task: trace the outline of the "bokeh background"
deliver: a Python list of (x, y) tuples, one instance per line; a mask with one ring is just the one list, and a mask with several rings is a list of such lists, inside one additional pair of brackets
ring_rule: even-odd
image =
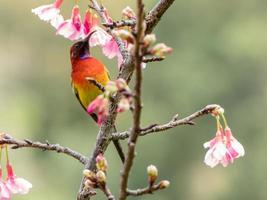
[[(249, 200), (253, 199), (262, 200), (267, 199), (267, 160), (266, 156), (267, 146), (266, 122), (267, 82), (267, 34), (267, 2), (262, 0), (237, 0), (233, 1), (203, 0), (199, 1), (189, 0), (178, 0), (167, 12), (155, 30), (159, 42), (164, 42), (174, 48), (173, 52), (165, 61), (148, 65), (144, 72), (142, 125), (167, 122), (176, 113), (185, 116), (210, 103), (222, 104), (226, 111), (226, 116), (235, 135), (245, 147), (246, 155), (227, 168), (219, 166), (212, 169), (204, 165), (203, 160), (205, 153), (202, 144), (211, 138), (215, 132), (215, 121), (210, 115), (196, 120), (197, 125), (174, 128), (168, 132), (140, 138), (134, 168), (131, 174), (130, 188), (144, 187), (146, 183), (146, 167), (150, 164), (156, 165), (160, 171), (159, 179), (169, 179), (172, 185), (167, 189), (152, 195), (136, 198), (147, 200), (157, 199), (166, 200), (172, 199), (195, 200)], [(28, 138), (41, 141), (48, 141), (70, 147), (87, 155), (93, 148), (98, 128), (82, 109), (72, 93), (70, 82), (69, 46), (73, 43), (55, 34), (55, 29), (32, 14), (31, 9), (40, 5), (50, 3), (50, 0), (27, 0), (19, 1), (1, 0), (0, 11), (0, 89), (1, 93), (0, 114), (0, 129), (18, 138)], [(11, 150), (11, 159), (17, 174), (30, 180), (34, 187), (27, 196), (15, 196), (14, 199), (29, 200), (74, 200), (80, 183), (82, 167), (77, 161), (60, 154), (29, 149)], [(113, 147), (111, 145), (106, 154), (109, 164), (108, 181), (114, 193), (118, 193), (119, 172), (121, 165)], [(114, 19), (119, 19), (121, 10), (127, 5), (134, 7), (134, 1), (126, 0), (103, 0)], [(106, 64), (114, 78), (118, 71), (116, 60), (107, 60), (101, 53), (100, 49), (95, 48), (92, 53)], [(131, 114), (125, 113), (118, 117), (117, 125), (119, 130), (125, 130), (131, 126)], [(65, 0), (62, 11), (67, 19), (75, 1)], [(145, 0), (146, 9), (150, 10), (157, 0)], [(85, 11), (87, 1), (83, 0), (78, 3)], [(94, 199), (106, 199), (100, 195)]]

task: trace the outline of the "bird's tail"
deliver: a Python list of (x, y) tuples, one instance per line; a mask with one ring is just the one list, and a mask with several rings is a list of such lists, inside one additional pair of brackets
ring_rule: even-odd
[[(113, 140), (113, 144), (114, 144), (117, 151), (122, 162), (123, 164), (125, 160), (125, 155), (124, 155), (122, 147), (119, 141), (120, 140)], [(89, 115), (91, 115), (91, 116), (94, 120), (96, 123), (98, 120), (98, 118), (96, 114), (93, 113)], [(116, 133), (117, 131), (115, 125), (114, 125), (112, 129), (112, 133)]]
[[(125, 155), (124, 155), (122, 146), (121, 145), (119, 140), (113, 140), (113, 144), (114, 144), (117, 151), (119, 155), (122, 162), (123, 164), (125, 160)], [(117, 132), (115, 125), (114, 124), (112, 132), (115, 132), (113, 133)]]

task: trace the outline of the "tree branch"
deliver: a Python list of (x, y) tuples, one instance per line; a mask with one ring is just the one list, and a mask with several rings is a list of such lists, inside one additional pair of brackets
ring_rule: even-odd
[(147, 194), (151, 194), (155, 191), (160, 190), (165, 188), (162, 188), (161, 182), (159, 182), (159, 183), (150, 187), (143, 188), (141, 189), (133, 190), (127, 189), (127, 195), (130, 196), (141, 196)]
[[(116, 110), (120, 97), (119, 93), (114, 97), (114, 101), (110, 103), (109, 115), (106, 120), (102, 125), (98, 133), (95, 146), (89, 160), (85, 166), (86, 169), (95, 170), (95, 160), (96, 156), (100, 153), (104, 153), (106, 149), (110, 142), (110, 135), (112, 132), (117, 114)], [(111, 36), (113, 36), (119, 47), (121, 53), (123, 57), (123, 63), (120, 69), (119, 74), (117, 78), (122, 78), (128, 82), (130, 81), (132, 74), (134, 70), (134, 59), (127, 49), (123, 41), (114, 34)], [(88, 192), (83, 191), (84, 185), (84, 179), (83, 179), (78, 193), (77, 200), (86, 200), (90, 199), (90, 195), (88, 195)], [(171, 3), (167, 1), (165, 2), (170, 5), (166, 6), (162, 4), (157, 4), (158, 8), (162, 14), (161, 13), (161, 17), (171, 4)], [(91, 0), (92, 4), (95, 5), (94, 8), (98, 13), (104, 20), (103, 14), (101, 11), (101, 9), (96, 0)], [(153, 29), (157, 23), (153, 24), (153, 20), (150, 20), (150, 33)], [(108, 29), (107, 31), (112, 34), (112, 31)], [(150, 12), (154, 13), (154, 9)], [(107, 22), (103, 20), (106, 24)], [(149, 19), (151, 18), (146, 18)]]
[(143, 58), (143, 61), (144, 63), (155, 62), (163, 61), (165, 58), (163, 57), (151, 57), (147, 58)]
[(126, 191), (128, 183), (129, 174), (132, 167), (135, 154), (135, 149), (140, 130), (141, 111), (142, 107), (141, 102), (141, 96), (142, 74), (142, 68), (141, 63), (142, 65), (143, 51), (142, 44), (144, 36), (144, 5), (142, 0), (137, 0), (137, 9), (138, 7), (137, 16), (136, 33), (134, 50), (135, 64), (135, 70), (136, 72), (135, 77), (134, 98), (133, 96), (134, 101), (133, 122), (133, 126), (128, 143), (128, 150), (121, 175), (121, 183), (119, 200), (125, 200), (127, 197), (127, 191)]
[(108, 200), (115, 200), (115, 198), (113, 194), (112, 194), (110, 190), (107, 186), (106, 184), (105, 186), (102, 190), (105, 195), (106, 196)]
[(135, 26), (135, 20), (128, 20), (122, 19), (124, 20), (117, 21), (113, 21), (113, 23), (103, 23), (102, 25), (108, 28), (115, 29), (113, 28), (118, 28), (126, 26), (130, 26), (131, 27)]
[[(162, 132), (173, 128), (177, 126), (184, 125), (194, 125), (194, 122), (191, 120), (193, 120), (204, 115), (212, 113), (212, 111), (216, 110), (216, 109), (220, 108), (220, 106), (215, 104), (211, 104), (213, 105), (208, 105), (202, 109), (186, 117), (181, 119), (177, 119), (177, 115), (174, 116), (172, 120), (164, 124), (160, 125), (154, 125), (145, 129), (141, 130), (140, 135), (140, 136), (144, 136), (153, 133)], [(130, 131), (124, 131), (126, 132), (116, 133), (112, 134), (112, 139), (117, 140), (119, 139), (122, 140), (129, 138), (130, 134)]]
[(86, 157), (79, 153), (67, 147), (63, 147), (58, 144), (51, 144), (47, 142), (46, 143), (34, 142), (30, 140), (27, 139), (23, 140), (18, 140), (14, 138), (7, 134), (3, 134), (0, 140), (0, 145), (2, 145), (6, 144), (11, 145), (12, 150), (13, 149), (26, 148), (33, 148), (40, 149), (44, 151), (54, 151), (58, 153), (62, 153), (72, 157), (80, 162), (80, 163), (85, 164), (86, 164), (88, 160)]
[(155, 6), (147, 15), (145, 19), (146, 21), (147, 26), (146, 30), (146, 34), (148, 34), (152, 32), (154, 28), (158, 23), (163, 15), (166, 11), (172, 4), (175, 0), (160, 0)]

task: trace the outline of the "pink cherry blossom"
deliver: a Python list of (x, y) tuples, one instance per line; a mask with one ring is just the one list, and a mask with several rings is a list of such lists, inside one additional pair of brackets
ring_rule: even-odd
[(237, 158), (245, 155), (245, 151), (241, 143), (238, 142), (233, 136), (230, 128), (228, 127), (226, 127), (224, 131), (226, 140), (226, 147), (228, 152), (227, 156), (228, 160), (232, 161)]
[(92, 29), (96, 32), (90, 37), (89, 43), (91, 47), (98, 46), (102, 46), (102, 47), (106, 45), (111, 39), (112, 37), (104, 30), (98, 26), (96, 26)]
[(115, 58), (113, 57), (117, 56), (118, 62), (118, 66), (120, 69), (120, 67), (123, 62), (123, 58), (121, 54), (118, 46), (115, 40), (113, 39), (115, 38), (111, 38), (102, 48), (102, 51), (105, 56), (106, 56), (110, 59)]
[(40, 6), (34, 9), (32, 9), (32, 12), (37, 15), (41, 20), (48, 21), (55, 19), (58, 15), (60, 11), (59, 9), (63, 1), (64, 0), (56, 0), (53, 4), (45, 5)]
[(27, 194), (32, 187), (32, 184), (26, 180), (22, 178), (18, 177), (14, 174), (12, 166), (8, 163), (6, 167), (7, 169), (7, 175), (6, 186), (11, 193), (16, 194)]
[(0, 168), (0, 200), (10, 200), (11, 198), (11, 192), (7, 187), (5, 182), (3, 181), (2, 180), (2, 168)]
[(87, 109), (87, 111), (89, 114), (96, 113), (98, 117), (98, 122), (97, 120), (98, 125), (101, 125), (104, 120), (105, 120), (108, 115), (108, 99), (103, 96), (104, 95), (100, 95), (92, 102), (91, 102)]
[(84, 18), (83, 29), (83, 38), (86, 38), (89, 34), (90, 33), (91, 33), (95, 26), (99, 23), (98, 20), (97, 16), (96, 14), (92, 14), (91, 10), (87, 10)]
[(83, 34), (82, 29), (83, 27), (81, 19), (80, 12), (78, 5), (75, 5), (72, 10), (72, 13), (71, 18), (65, 21), (58, 25), (57, 30), (57, 34), (61, 35), (73, 41), (76, 40), (81, 39), (81, 38)]
[(50, 21), (50, 23), (54, 28), (58, 29), (59, 25), (61, 25), (64, 21), (64, 19), (62, 15), (57, 15), (55, 18)]
[(233, 163), (234, 159), (245, 155), (245, 152), (243, 147), (232, 135), (231, 131), (229, 127), (225, 127), (227, 128), (224, 131), (220, 128), (217, 132), (215, 138), (214, 138), (208, 142), (204, 143), (204, 148), (209, 148), (205, 156), (204, 163), (213, 168), (214, 167), (218, 164), (222, 164), (225, 168), (228, 164)]

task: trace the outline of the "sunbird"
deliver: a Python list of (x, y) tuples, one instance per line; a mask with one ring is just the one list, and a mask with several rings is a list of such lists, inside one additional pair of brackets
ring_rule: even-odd
[[(92, 35), (96, 32), (94, 31), (88, 35), (88, 37), (83, 40), (79, 41), (72, 45), (70, 52), (70, 58), (72, 67), (71, 76), (71, 84), (74, 92), (79, 102), (86, 112), (88, 107), (92, 101), (96, 99), (97, 96), (103, 93), (103, 91), (93, 83), (87, 80), (88, 78), (92, 79), (104, 87), (108, 83), (110, 79), (108, 70), (102, 62), (91, 56), (90, 51), (89, 40)], [(124, 156), (121, 145), (118, 140), (113, 140), (115, 146), (118, 152), (123, 163), (124, 161)], [(94, 113), (91, 114), (91, 116), (96, 123), (98, 120), (98, 116)], [(114, 133), (116, 130), (114, 125), (114, 127)]]

